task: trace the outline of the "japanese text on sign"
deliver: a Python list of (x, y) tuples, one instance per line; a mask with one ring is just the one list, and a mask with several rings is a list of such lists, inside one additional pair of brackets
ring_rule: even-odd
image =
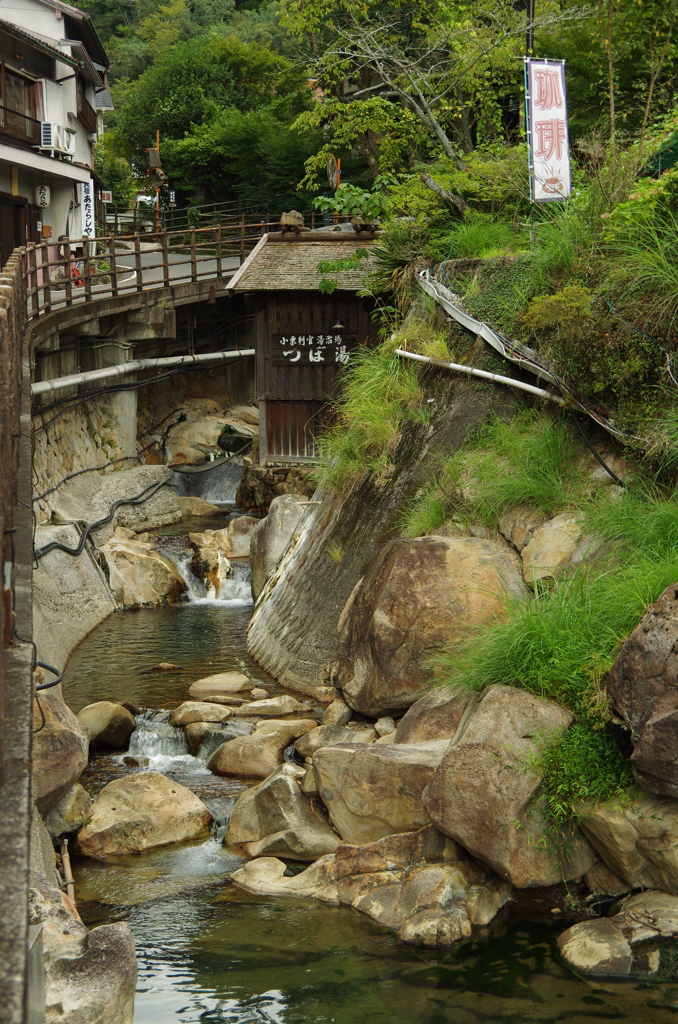
[(94, 198), (92, 181), (81, 183), (81, 227), (82, 237), (95, 238)]
[(276, 365), (307, 365), (311, 364), (344, 365), (350, 360), (350, 351), (345, 338), (339, 334), (298, 335), (290, 333), (283, 335), (274, 335), (273, 360)]
[(537, 202), (559, 200), (569, 197), (571, 193), (571, 181), (564, 62), (558, 61), (535, 60), (525, 59), (526, 101), (531, 198)]

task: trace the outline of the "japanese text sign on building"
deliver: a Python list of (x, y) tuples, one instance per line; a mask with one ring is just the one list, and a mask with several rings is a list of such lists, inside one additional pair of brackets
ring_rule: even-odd
[(344, 365), (349, 361), (350, 355), (349, 345), (346, 338), (339, 334), (298, 335), (290, 333), (283, 335), (277, 334), (273, 336), (273, 365), (312, 365), (316, 364), (335, 365)]
[(568, 198), (571, 193), (571, 178), (564, 61), (541, 60), (525, 58), (527, 132), (530, 175), (531, 198), (535, 201), (542, 202)]
[(81, 225), (82, 237), (95, 238), (94, 195), (92, 181), (81, 183)]

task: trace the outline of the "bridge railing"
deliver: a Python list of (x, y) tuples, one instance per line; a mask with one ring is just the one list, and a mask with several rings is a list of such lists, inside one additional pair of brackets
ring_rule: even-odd
[(58, 244), (47, 242), (27, 244), (25, 255), (26, 277), (25, 286), (28, 316), (32, 318), (69, 306), (78, 301), (109, 297), (207, 279), (218, 279), (233, 273), (265, 233), (278, 227), (278, 221), (259, 220), (247, 221), (244, 217), (235, 223), (177, 230), (105, 236), (97, 238), (61, 239)]

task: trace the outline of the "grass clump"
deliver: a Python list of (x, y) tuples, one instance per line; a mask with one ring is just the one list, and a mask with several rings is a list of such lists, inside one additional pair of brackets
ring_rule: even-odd
[(368, 469), (381, 476), (389, 466), (403, 428), (407, 422), (425, 422), (427, 411), (422, 405), (422, 393), (416, 371), (383, 346), (376, 349), (364, 348), (355, 355), (343, 377), (343, 401), (339, 408), (336, 422), (319, 440), (320, 457), (316, 473), (317, 484), (329, 490), (340, 491), (349, 486)]
[(629, 761), (620, 748), (615, 736), (603, 730), (595, 730), (586, 722), (575, 722), (565, 734), (542, 749), (530, 766), (542, 776), (548, 810), (553, 823), (558, 827), (578, 818), (577, 810), (583, 803), (597, 803), (614, 798), (625, 802), (633, 785), (633, 781)]
[(606, 730), (611, 710), (602, 682), (612, 665), (619, 646), (666, 587), (678, 580), (678, 505), (673, 494), (668, 496), (647, 487), (640, 486), (616, 500), (604, 496), (585, 510), (585, 532), (595, 533), (604, 543), (598, 567), (579, 570), (574, 576), (557, 578), (551, 587), (538, 589), (535, 598), (511, 603), (507, 619), (494, 625), (459, 651), (449, 651), (438, 656), (438, 675), (452, 686), (479, 689), (492, 683), (518, 687), (567, 707), (575, 716), (575, 724), (565, 736), (541, 751), (533, 766), (542, 773), (550, 811), (557, 820), (576, 815), (576, 803), (586, 799), (598, 800), (620, 793), (630, 785), (630, 768), (614, 736)]
[(433, 531), (452, 515), (464, 521), (495, 524), (497, 518), (512, 507), (528, 506), (547, 516), (580, 499), (583, 482), (577, 459), (578, 443), (566, 417), (554, 417), (526, 407), (507, 424), (497, 417), (477, 434), (475, 444), (451, 457), (432, 466), (429, 479), (401, 516), (400, 526), (404, 536), (415, 537)]

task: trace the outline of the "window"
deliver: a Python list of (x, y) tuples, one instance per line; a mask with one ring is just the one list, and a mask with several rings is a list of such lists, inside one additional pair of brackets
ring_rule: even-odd
[(6, 67), (3, 63), (0, 67), (0, 96), (2, 101), (0, 113), (0, 132), (21, 140), (34, 144), (39, 142), (40, 122), (36, 119), (37, 83), (20, 75)]

